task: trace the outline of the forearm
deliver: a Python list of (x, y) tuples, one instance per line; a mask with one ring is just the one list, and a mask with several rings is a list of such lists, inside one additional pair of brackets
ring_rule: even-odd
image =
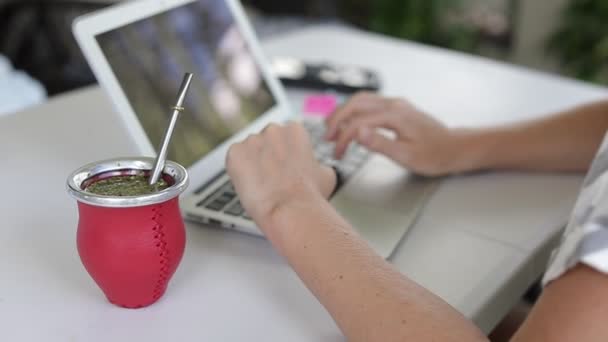
[(603, 101), (575, 108), (571, 110), (537, 120), (507, 126), (481, 129), (470, 129), (454, 130), (456, 145), (461, 153), (453, 169), (456, 172), (490, 169), (504, 169), (548, 171), (585, 171), (589, 166), (608, 128), (608, 101)]
[(395, 270), (390, 264), (373, 252), (327, 202), (320, 199), (316, 201), (292, 202), (277, 208), (266, 228), (268, 238), (287, 259), (299, 276), (329, 312), (350, 341), (472, 341), (485, 339), (479, 330), (449, 305)]

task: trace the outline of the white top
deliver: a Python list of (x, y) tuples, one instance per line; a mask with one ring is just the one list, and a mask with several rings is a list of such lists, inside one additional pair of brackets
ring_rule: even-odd
[[(236, 341), (253, 340), (276, 341), (339, 341), (344, 340), (331, 318), (267, 241), (229, 231), (209, 229), (189, 223), (187, 227), (187, 245), (184, 257), (163, 299), (148, 308), (137, 310), (122, 309), (109, 304), (81, 265), (76, 249), (77, 212), (75, 202), (66, 194), (65, 181), (71, 171), (91, 161), (134, 154), (133, 146), (101, 90), (94, 87), (58, 97), (44, 105), (0, 119), (0, 157), (2, 161), (3, 194), (0, 198), (0, 323), (3, 341)], [(398, 269), (442, 297), (488, 332), (516, 302), (529, 285), (543, 274), (549, 254), (570, 212), (583, 176), (577, 175), (489, 173), (447, 178), (430, 201), (416, 225), (407, 234), (391, 261)], [(606, 96), (604, 89), (464, 55), (350, 30), (322, 26), (265, 43), (268, 53), (372, 66), (381, 73), (387, 94), (407, 97), (452, 125), (478, 125), (534, 117), (546, 112)]]
[(30, 106), (42, 103), (46, 98), (46, 91), (40, 83), (21, 71), (13, 70), (11, 63), (6, 57), (0, 55), (0, 116), (11, 114)]
[(599, 150), (586, 178), (559, 247), (554, 252), (551, 258), (550, 265), (543, 279), (544, 285), (556, 279), (580, 262), (600, 272), (608, 274), (608, 137), (606, 137)]

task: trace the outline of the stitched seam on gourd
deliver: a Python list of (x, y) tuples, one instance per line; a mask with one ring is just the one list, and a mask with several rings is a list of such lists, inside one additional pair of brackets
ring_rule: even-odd
[(154, 213), (152, 219), (155, 222), (153, 227), (155, 243), (158, 250), (159, 259), (160, 266), (158, 279), (153, 294), (153, 299), (158, 299), (161, 295), (167, 283), (168, 274), (169, 252), (167, 248), (167, 243), (165, 237), (164, 227), (161, 222), (163, 204), (159, 204), (152, 209)]

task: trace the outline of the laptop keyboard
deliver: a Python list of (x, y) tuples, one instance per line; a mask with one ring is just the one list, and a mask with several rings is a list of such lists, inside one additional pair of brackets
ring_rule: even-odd
[[(369, 151), (356, 143), (351, 143), (341, 160), (334, 159), (334, 144), (324, 140), (325, 126), (322, 121), (304, 121), (303, 124), (311, 136), (311, 140), (313, 145), (315, 156), (319, 162), (337, 169), (341, 176), (346, 181), (362, 166), (369, 156)], [(234, 217), (241, 217), (248, 220), (252, 219), (247, 214), (241, 204), (234, 188), (229, 179), (211, 194), (197, 203), (197, 207), (203, 207), (209, 210), (221, 212)]]

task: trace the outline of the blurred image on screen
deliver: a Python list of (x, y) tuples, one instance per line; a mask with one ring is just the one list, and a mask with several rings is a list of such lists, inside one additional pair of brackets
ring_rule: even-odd
[(185, 72), (191, 72), (195, 75), (184, 104), (185, 110), (178, 121), (169, 151), (169, 159), (188, 167), (274, 106), (275, 102), (258, 66), (234, 20), (225, 0), (200, 0), (99, 35), (96, 39), (152, 144), (158, 149), (167, 125), (180, 83)]

